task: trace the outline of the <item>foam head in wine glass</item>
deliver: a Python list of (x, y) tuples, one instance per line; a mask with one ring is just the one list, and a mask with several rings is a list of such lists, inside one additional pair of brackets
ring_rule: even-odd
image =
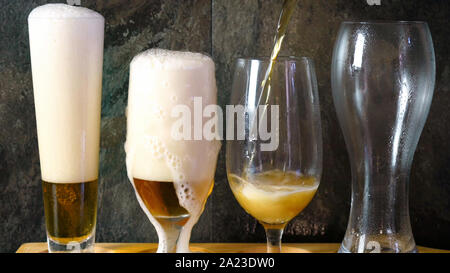
[[(180, 240), (186, 251), (192, 226), (196, 223), (203, 209), (204, 203), (212, 187), (216, 165), (217, 157), (220, 147), (220, 141), (203, 139), (199, 140), (178, 140), (173, 138), (172, 133), (173, 128), (180, 117), (173, 114), (174, 109), (181, 105), (193, 115), (191, 120), (193, 125), (195, 98), (201, 98), (202, 107), (217, 104), (217, 92), (215, 76), (215, 65), (211, 58), (199, 53), (172, 51), (160, 49), (151, 49), (137, 55), (132, 61), (130, 67), (130, 77), (127, 114), (127, 137), (125, 147), (128, 176), (131, 182), (134, 178), (148, 181), (173, 182), (180, 203), (190, 214), (190, 219), (183, 229), (187, 230)], [(148, 216), (157, 229), (158, 224), (147, 211)]]

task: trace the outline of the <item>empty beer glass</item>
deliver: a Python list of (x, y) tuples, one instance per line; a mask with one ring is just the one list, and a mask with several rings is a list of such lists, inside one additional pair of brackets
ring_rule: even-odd
[(350, 159), (352, 175), (352, 196), (350, 216), (346, 233), (339, 252), (416, 252), (416, 247), (410, 224), (408, 204), (408, 183), (413, 156), (430, 107), (433, 93), (435, 77), (435, 60), (432, 40), (427, 24), (423, 22), (343, 22), (335, 43), (332, 65), (332, 87), (334, 102)]

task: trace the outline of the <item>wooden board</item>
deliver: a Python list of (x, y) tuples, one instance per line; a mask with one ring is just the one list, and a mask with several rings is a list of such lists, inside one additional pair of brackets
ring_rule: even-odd
[[(255, 243), (192, 243), (190, 246), (192, 252), (215, 253), (266, 253), (266, 248), (265, 244)], [(156, 251), (157, 247), (157, 243), (96, 243), (95, 248), (95, 253), (151, 253)], [(283, 243), (282, 252), (287, 253), (336, 253), (340, 245), (336, 243), (319, 243), (309, 244)], [(48, 252), (46, 243), (24, 243), (17, 251), (17, 253), (44, 253)], [(441, 250), (417, 246), (420, 253), (450, 253), (450, 250)]]

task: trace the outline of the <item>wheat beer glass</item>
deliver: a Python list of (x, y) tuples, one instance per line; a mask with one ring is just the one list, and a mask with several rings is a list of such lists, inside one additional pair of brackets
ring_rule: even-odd
[(102, 75), (104, 28), (104, 18), (98, 13), (88, 9), (60, 4), (49, 4), (35, 8), (28, 17), (33, 83), (37, 128), (45, 217), (49, 252), (92, 252), (94, 247), (97, 209), (97, 193), (99, 154)]
[(150, 49), (135, 56), (130, 65), (130, 77), (127, 114), (127, 133), (125, 146), (128, 177), (134, 188), (138, 202), (157, 231), (159, 241), (158, 252), (189, 252), (189, 241), (192, 228), (200, 217), (207, 199), (212, 190), (217, 158), (220, 147), (219, 135), (208, 136), (203, 134), (202, 124), (212, 120), (217, 125), (216, 120), (203, 117), (208, 105), (217, 106), (217, 91), (215, 77), (215, 65), (211, 58), (199, 53), (172, 51), (160, 49)]
[[(230, 104), (234, 108), (227, 109), (227, 131), (226, 162), (228, 181), (234, 195), (241, 206), (265, 227), (267, 239), (267, 252), (281, 252), (281, 239), (284, 228), (290, 220), (300, 213), (309, 203), (315, 194), (320, 182), (322, 167), (322, 146), (321, 125), (317, 87), (314, 66), (310, 58), (279, 57), (273, 66), (272, 75), (269, 89), (271, 94), (260, 100), (262, 88), (269, 62), (269, 58), (255, 59), (238, 59), (235, 67)], [(259, 104), (259, 100), (267, 103)]]
[(430, 108), (435, 80), (435, 58), (432, 40), (427, 24), (423, 22), (345, 22), (341, 26), (335, 44), (332, 65), (332, 87), (334, 103), (345, 140), (350, 160), (352, 177), (352, 192), (350, 216), (345, 236), (341, 245), (340, 252), (389, 252), (393, 253), (417, 251), (410, 224), (408, 201), (408, 188), (410, 171), (414, 153)]

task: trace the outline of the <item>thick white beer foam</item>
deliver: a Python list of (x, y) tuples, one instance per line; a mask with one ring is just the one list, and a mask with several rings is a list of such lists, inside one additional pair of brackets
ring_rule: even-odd
[(205, 67), (209, 68), (214, 65), (214, 64), (211, 58), (207, 56), (200, 53), (189, 52), (173, 51), (158, 48), (154, 48), (143, 52), (134, 57), (131, 64), (133, 66), (137, 69), (148, 69), (149, 66), (154, 68), (163, 70), (170, 69), (185, 69), (183, 70), (197, 69), (201, 67)]
[(28, 18), (31, 19), (39, 18), (44, 19), (60, 19), (81, 18), (89, 19), (95, 18), (103, 20), (103, 16), (97, 12), (83, 7), (79, 7), (58, 3), (53, 4), (47, 4), (37, 7), (30, 13)]
[[(181, 117), (171, 117), (171, 111), (178, 105), (186, 105), (194, 115), (194, 97), (201, 97), (203, 106), (217, 103), (217, 91), (215, 77), (215, 65), (210, 57), (198, 53), (170, 51), (161, 49), (151, 49), (136, 56), (132, 61), (130, 67), (130, 77), (127, 114), (127, 137), (125, 145), (127, 170), (129, 178), (133, 184), (133, 178), (151, 181), (161, 181), (174, 182), (175, 187), (180, 204), (189, 211), (191, 217), (183, 229), (178, 245), (178, 250), (182, 252), (189, 252), (188, 246), (191, 229), (198, 219), (203, 209), (203, 202), (207, 197), (213, 183), (217, 157), (220, 147), (220, 141), (196, 140), (184, 140), (178, 141), (172, 138), (171, 133), (173, 124)], [(150, 214), (138, 196), (139, 201), (157, 230), (160, 239), (168, 237), (154, 218)]]
[(99, 14), (85, 8), (68, 6), (63, 4), (49, 4), (35, 8), (30, 14), (28, 19), (34, 94), (40, 159), (42, 179), (47, 182), (60, 183), (74, 183), (94, 180), (98, 178), (101, 99), (104, 28), (104, 18)]

